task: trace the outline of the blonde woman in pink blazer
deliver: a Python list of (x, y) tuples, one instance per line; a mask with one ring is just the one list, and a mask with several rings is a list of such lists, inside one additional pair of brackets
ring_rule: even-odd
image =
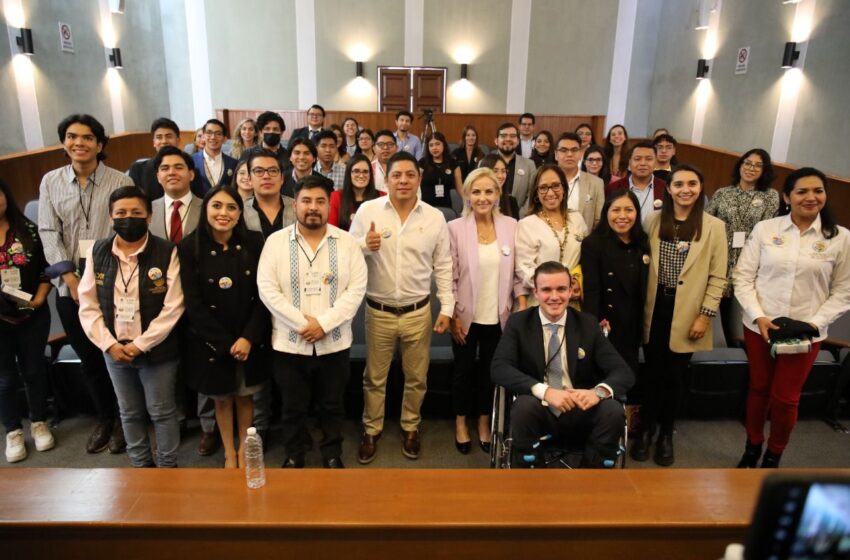
[[(478, 434), (480, 447), (488, 453), (491, 439), (489, 417), (493, 388), (490, 379), (490, 361), (513, 305), (514, 296), (522, 293), (521, 283), (515, 274), (514, 257), (514, 243), (517, 221), (501, 215), (499, 209), (501, 191), (496, 175), (488, 167), (471, 171), (462, 187), (464, 202), (463, 217), (449, 222), (450, 245), (453, 262), (453, 287), (456, 303), (451, 326), (454, 356), (453, 400), (456, 417), (456, 447), (461, 454), (468, 454), (471, 449), (471, 438), (467, 424), (467, 416), (475, 416), (478, 420)], [(481, 358), (476, 365), (476, 355)]]

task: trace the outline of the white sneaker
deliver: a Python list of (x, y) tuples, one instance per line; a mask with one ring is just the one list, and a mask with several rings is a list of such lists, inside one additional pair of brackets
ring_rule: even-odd
[(19, 429), (7, 434), (6, 439), (6, 456), (7, 462), (12, 463), (18, 462), (24, 460), (27, 456), (23, 430)]
[(31, 435), (35, 442), (35, 446), (38, 451), (46, 451), (52, 449), (55, 445), (55, 440), (46, 422), (40, 421), (42, 422), (35, 422), (31, 423)]

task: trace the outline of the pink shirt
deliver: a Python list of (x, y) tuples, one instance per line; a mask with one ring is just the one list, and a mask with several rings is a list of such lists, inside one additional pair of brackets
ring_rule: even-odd
[[(132, 322), (114, 320), (115, 337), (107, 328), (97, 297), (93, 265), (87, 266), (79, 284), (78, 291), (80, 304), (79, 315), (82, 328), (93, 344), (105, 352), (114, 344), (121, 340), (130, 340), (143, 352), (147, 352), (165, 340), (184, 312), (184, 301), (182, 287), (180, 280), (180, 266), (176, 249), (172, 250), (171, 260), (166, 275), (167, 290), (162, 309), (158, 316), (151, 321), (146, 331), (142, 332), (139, 300), (138, 255), (146, 249), (147, 241), (135, 252), (126, 256), (117, 248), (117, 237), (112, 246), (112, 253), (117, 257), (120, 270), (116, 275), (114, 286), (114, 295), (117, 318), (117, 304), (119, 297), (130, 297), (136, 300), (134, 317)], [(93, 263), (93, 247), (88, 250), (86, 257), (88, 263)], [(128, 283), (126, 293), (121, 273)]]

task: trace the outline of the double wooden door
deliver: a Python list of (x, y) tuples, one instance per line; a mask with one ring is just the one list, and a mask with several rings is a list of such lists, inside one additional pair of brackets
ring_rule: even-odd
[(378, 110), (382, 112), (395, 112), (401, 110), (407, 110), (417, 115), (427, 108), (438, 114), (445, 111), (446, 68), (390, 67), (378, 67), (379, 81), (379, 105)]

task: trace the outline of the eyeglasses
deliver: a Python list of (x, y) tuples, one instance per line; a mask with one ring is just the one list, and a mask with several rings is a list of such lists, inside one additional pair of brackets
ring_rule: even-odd
[(395, 142), (379, 142), (375, 144), (379, 149), (389, 149), (397, 145), (396, 144)]
[(563, 188), (563, 184), (559, 182), (555, 183), (538, 185), (537, 189), (538, 193), (544, 195), (550, 191), (556, 193), (560, 192)]
[(353, 175), (368, 176), (370, 172), (368, 169), (352, 169), (351, 171), (351, 175)]
[(603, 162), (603, 158), (590, 157), (586, 158), (585, 162), (587, 163), (594, 164), (602, 164)]
[(582, 150), (578, 147), (568, 148), (561, 147), (556, 149), (557, 152), (561, 154), (571, 153), (572, 154), (576, 154), (580, 152)]
[(763, 167), (763, 163), (755, 162), (749, 160), (745, 160), (742, 164), (742, 166), (746, 168), (755, 170), (762, 169)]
[(318, 112), (308, 112), (307, 115), (309, 117), (323, 117), (323, 114)]
[(203, 134), (207, 137), (214, 137), (219, 138), (224, 136), (224, 133), (221, 131), (204, 131)]
[(273, 178), (279, 176), (281, 173), (281, 169), (277, 167), (264, 168), (262, 167), (255, 167), (251, 169), (251, 174), (257, 176), (262, 176), (266, 174)]

